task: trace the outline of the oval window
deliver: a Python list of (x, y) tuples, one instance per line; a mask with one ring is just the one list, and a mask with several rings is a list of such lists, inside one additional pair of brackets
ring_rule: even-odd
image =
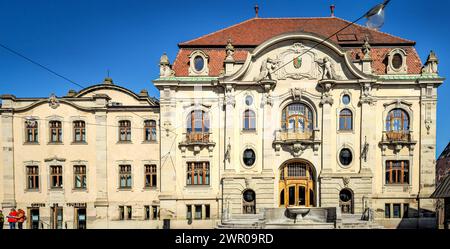
[(347, 166), (352, 162), (352, 154), (350, 150), (345, 148), (341, 150), (339, 156), (339, 160), (342, 165)]
[(350, 96), (346, 94), (344, 96), (343, 94), (342, 101), (344, 105), (348, 105), (350, 102)]
[(255, 159), (256, 157), (255, 152), (251, 149), (246, 149), (244, 152), (243, 157), (243, 161), (246, 166), (251, 166), (255, 163)]
[(243, 194), (243, 199), (247, 202), (253, 202), (255, 199), (255, 192), (252, 190), (246, 190)]
[(351, 200), (352, 198), (352, 194), (348, 189), (344, 189), (340, 191), (340, 195), (339, 196), (341, 201), (343, 202), (347, 202)]
[(396, 69), (400, 69), (402, 67), (403, 61), (403, 57), (398, 53), (397, 53), (393, 55), (392, 62), (392, 66)]
[(252, 96), (248, 95), (247, 97), (246, 95), (245, 101), (246, 105), (250, 106), (251, 104), (252, 106), (253, 100)]
[(196, 56), (194, 59), (194, 66), (196, 71), (202, 71), (204, 67), (204, 58), (201, 56)]

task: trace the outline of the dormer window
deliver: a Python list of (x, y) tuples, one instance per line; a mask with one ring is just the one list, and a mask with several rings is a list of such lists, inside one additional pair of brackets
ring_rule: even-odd
[(398, 48), (391, 50), (388, 55), (388, 59), (387, 72), (389, 74), (406, 74), (407, 72), (407, 65), (406, 60), (407, 56), (406, 52), (403, 49)]
[(206, 76), (209, 74), (208, 63), (208, 55), (202, 51), (200, 50), (196, 50), (191, 53), (189, 57), (190, 59), (189, 64), (190, 62), (189, 71), (189, 75), (192, 76)]
[(199, 72), (203, 70), (204, 66), (204, 58), (200, 56), (196, 56), (194, 59), (194, 64), (195, 70)]

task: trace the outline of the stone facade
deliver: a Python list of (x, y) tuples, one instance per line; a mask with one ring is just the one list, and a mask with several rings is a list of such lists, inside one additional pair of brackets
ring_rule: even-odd
[[(51, 207), (57, 204), (64, 208), (64, 220), (73, 228), (73, 203), (86, 203), (88, 228), (144, 227), (151, 228), (212, 228), (241, 215), (271, 216), (281, 214), (286, 207), (324, 208), (316, 213), (331, 212), (335, 218), (342, 213), (359, 216), (371, 209), (376, 221), (386, 227), (425, 227), (434, 225), (434, 202), (429, 197), (435, 187), (435, 160), (437, 87), (444, 81), (437, 73), (437, 57), (432, 53), (422, 69), (413, 42), (362, 27), (350, 29), (356, 40), (351, 42), (339, 37), (324, 41), (326, 21), (333, 25), (344, 21), (338, 18), (308, 19), (308, 23), (318, 22), (301, 32), (281, 29), (305, 24), (303, 19), (269, 19), (255, 18), (221, 31), (182, 44), (176, 60), (172, 66), (166, 54), (161, 57), (159, 78), (152, 81), (161, 93), (159, 102), (142, 93), (138, 95), (109, 82), (87, 88), (69, 97), (42, 99), (20, 99), (10, 95), (2, 95), (1, 145), (2, 149), (0, 173), (3, 179), (0, 189), (3, 210), (13, 206), (27, 208), (40, 204), (42, 223), (49, 223)], [(70, 144), (70, 121), (81, 119), (88, 123), (86, 145)], [(24, 144), (24, 121), (25, 117), (37, 117), (40, 140), (38, 145)], [(47, 144), (47, 123), (50, 119), (63, 120), (64, 144)], [(73, 191), (71, 166), (79, 164), (87, 165), (87, 191)], [(51, 165), (62, 165), (66, 185), (58, 192), (49, 188), (47, 171)], [(40, 191), (26, 191), (26, 165), (38, 165), (41, 170)], [(152, 143), (143, 143), (143, 122), (148, 119), (157, 121), (157, 140)], [(132, 165), (132, 188), (124, 190), (119, 188), (119, 165)], [(144, 185), (144, 165), (157, 165), (157, 185), (147, 190)], [(121, 120), (131, 120), (132, 142), (118, 142), (118, 125)], [(146, 206), (157, 208), (157, 220), (145, 220)], [(119, 206), (132, 207), (131, 219), (121, 220)], [(279, 33), (256, 33), (268, 25)], [(243, 28), (250, 32), (244, 38), (238, 31)], [(369, 35), (376, 45), (371, 47)], [(119, 101), (122, 105), (108, 104)]]

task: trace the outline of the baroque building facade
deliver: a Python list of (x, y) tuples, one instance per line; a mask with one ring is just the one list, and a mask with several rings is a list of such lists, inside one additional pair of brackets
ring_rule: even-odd
[[(241, 220), (260, 227), (283, 227), (290, 220), (272, 219), (298, 207), (332, 218), (334, 228), (342, 217), (366, 215), (383, 227), (420, 227), (435, 226), (434, 201), (429, 198), (435, 187), (435, 156), (437, 87), (445, 80), (437, 74), (437, 56), (432, 51), (423, 65), (414, 47), (414, 42), (354, 24), (335, 36), (325, 39), (350, 22), (335, 17), (325, 18), (254, 18), (196, 39), (178, 44), (179, 50), (173, 65), (165, 54), (160, 58), (160, 77), (152, 82), (160, 91), (160, 101), (148, 97), (145, 91), (136, 94), (107, 80), (103, 83), (60, 98), (16, 98), (11, 95), (2, 95), (1, 121), (1, 183), (2, 209), (14, 206), (26, 208), (31, 212), (37, 206), (41, 221), (54, 228), (59, 216), (73, 228), (79, 223), (78, 209), (85, 209), (88, 228), (120, 227), (187, 228), (237, 227)], [(83, 192), (76, 189), (79, 172), (85, 172), (87, 182)], [(80, 136), (79, 127), (85, 127), (85, 143), (68, 142)], [(39, 179), (38, 190), (29, 189), (34, 179)], [(36, 135), (30, 123), (39, 127)], [(64, 179), (64, 185), (58, 186), (58, 179)]]

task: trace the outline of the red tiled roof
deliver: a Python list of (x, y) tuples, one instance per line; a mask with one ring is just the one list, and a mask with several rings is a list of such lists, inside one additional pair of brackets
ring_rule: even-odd
[[(181, 48), (178, 53), (174, 63), (172, 67), (175, 72), (176, 76), (188, 76), (189, 60), (189, 55), (195, 50), (200, 49), (208, 55), (209, 59), (208, 63), (209, 71), (209, 76), (218, 76), (223, 68), (225, 68), (223, 64), (226, 56), (225, 48), (197, 48), (193, 49), (185, 48)], [(247, 57), (248, 51), (243, 49), (235, 49), (234, 57), (235, 61), (244, 61)]]
[[(325, 37), (329, 36), (350, 23), (348, 21), (335, 17), (327, 17), (325, 18), (254, 18), (215, 32), (203, 36), (192, 40), (180, 43), (179, 47), (190, 46), (225, 46), (228, 39), (232, 39), (233, 46), (258, 46), (263, 42), (275, 36), (290, 32), (301, 32), (314, 33)], [(333, 41), (340, 44), (359, 44), (363, 42), (366, 35), (368, 36), (371, 44), (397, 44), (414, 45), (414, 41), (404, 39), (385, 33), (354, 24), (335, 35), (330, 38)]]
[[(183, 42), (179, 44), (180, 49), (174, 62), (173, 67), (176, 76), (188, 76), (189, 60), (189, 55), (195, 50), (201, 50), (209, 56), (209, 76), (218, 76), (224, 68), (224, 60), (226, 56), (225, 49), (228, 39), (231, 39), (236, 49), (234, 56), (236, 61), (244, 61), (249, 51), (269, 39), (284, 33), (295, 32), (301, 32), (314, 33), (323, 37), (328, 37), (351, 22), (335, 17), (326, 17), (324, 18), (253, 18), (229, 27), (203, 36), (189, 41)], [(415, 42), (401, 38), (356, 24), (348, 27), (336, 35), (332, 36), (330, 40), (340, 45), (346, 50), (350, 50), (353, 59), (358, 59), (362, 57), (361, 47), (366, 36), (369, 38), (369, 43), (373, 46), (372, 51), (372, 56), (373, 62), (372, 67), (375, 74), (386, 74), (387, 55), (394, 45), (403, 48), (407, 54), (408, 74), (419, 74), (421, 71), (422, 63), (414, 47)]]
[[(393, 49), (391, 48), (381, 48), (377, 47), (371, 49), (371, 56), (373, 61), (372, 64), (372, 68), (375, 74), (386, 74), (387, 70), (387, 57), (388, 53)], [(407, 58), (406, 63), (408, 67), (406, 72), (409, 74), (421, 74), (422, 63), (414, 47), (401, 47), (407, 54)], [(363, 58), (363, 54), (361, 48), (354, 48), (350, 49), (353, 60)]]

